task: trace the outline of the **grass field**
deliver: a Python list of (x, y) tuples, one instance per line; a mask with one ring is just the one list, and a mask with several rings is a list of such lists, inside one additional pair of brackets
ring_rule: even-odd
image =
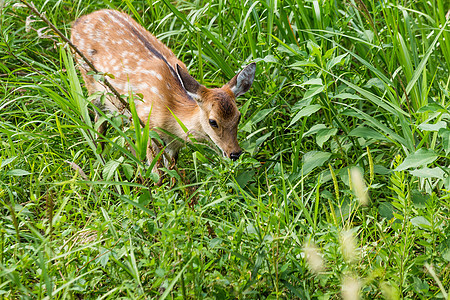
[(92, 105), (67, 45), (20, 1), (1, 0), (0, 17), (0, 294), (3, 299), (169, 299), (450, 299), (450, 98), (450, 25), (447, 0), (386, 1), (250, 0), (145, 1), (35, 0), (34, 6), (68, 37), (72, 21), (83, 15), (104, 7), (125, 11), (172, 49), (196, 79), (208, 87), (225, 84), (245, 64), (257, 62), (256, 78), (251, 90), (237, 100), (242, 116), (239, 128), (239, 141), (245, 152), (237, 162), (219, 156), (213, 148), (200, 144), (189, 145), (181, 151), (177, 171), (166, 170), (162, 186), (152, 185), (157, 178), (146, 163), (132, 154), (130, 148), (142, 154), (142, 132), (130, 124), (122, 127), (119, 116), (104, 116), (111, 123), (104, 149), (96, 147)]

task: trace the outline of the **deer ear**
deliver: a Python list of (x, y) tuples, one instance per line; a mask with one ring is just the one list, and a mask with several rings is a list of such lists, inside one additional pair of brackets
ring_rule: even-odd
[(200, 98), (198, 94), (199, 93), (199, 89), (201, 85), (185, 70), (182, 68), (177, 64), (176, 69), (176, 71), (180, 81), (184, 88), (190, 96), (196, 100)]
[(227, 84), (236, 97), (237, 97), (247, 92), (250, 88), (251, 87), (254, 80), (256, 68), (256, 64), (254, 63), (250, 63), (252, 64), (247, 65), (244, 69), (231, 79)]

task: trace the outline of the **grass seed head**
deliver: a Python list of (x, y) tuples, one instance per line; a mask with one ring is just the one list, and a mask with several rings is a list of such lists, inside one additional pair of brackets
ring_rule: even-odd
[(369, 202), (367, 189), (364, 180), (363, 176), (359, 168), (355, 167), (351, 169), (351, 179), (353, 190), (354, 193), (357, 198), (362, 206), (367, 206)]
[(323, 271), (324, 269), (324, 264), (323, 259), (320, 253), (320, 251), (317, 247), (313, 242), (306, 243), (303, 249), (308, 266), (311, 272), (317, 274)]
[(359, 298), (360, 283), (358, 279), (352, 276), (345, 276), (342, 281), (342, 288), (341, 292), (343, 300), (358, 300)]
[(356, 260), (358, 256), (357, 254), (356, 245), (356, 241), (354, 236), (352, 232), (348, 230), (341, 232), (340, 237), (341, 249), (344, 259), (348, 262), (352, 262)]

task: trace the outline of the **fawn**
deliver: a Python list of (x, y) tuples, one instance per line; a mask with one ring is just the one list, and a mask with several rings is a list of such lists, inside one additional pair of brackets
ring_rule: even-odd
[[(136, 101), (136, 110), (140, 119), (145, 123), (149, 120), (150, 128), (160, 128), (184, 140), (191, 134), (198, 140), (211, 140), (220, 148), (224, 155), (234, 160), (238, 159), (242, 152), (237, 140), (237, 131), (240, 115), (235, 99), (249, 90), (254, 80), (256, 65), (252, 63), (248, 65), (225, 85), (220, 88), (209, 89), (197, 82), (189, 73), (184, 63), (177, 59), (170, 49), (125, 13), (104, 9), (81, 17), (73, 23), (71, 38), (72, 42), (91, 62), (97, 70), (114, 75), (109, 81), (120, 94), (138, 93), (143, 95), (143, 101)], [(79, 57), (80, 71), (90, 94), (100, 91), (104, 93), (105, 87), (88, 74), (89, 68)], [(162, 132), (158, 131), (166, 146), (166, 151), (170, 159), (175, 163), (179, 150), (185, 144)], [(118, 111), (108, 98), (101, 104), (98, 98), (93, 103), (105, 111)], [(159, 150), (154, 143), (149, 142), (146, 159), (151, 163), (155, 155)], [(174, 114), (188, 130), (186, 133), (173, 116)], [(166, 166), (170, 163), (165, 161)]]

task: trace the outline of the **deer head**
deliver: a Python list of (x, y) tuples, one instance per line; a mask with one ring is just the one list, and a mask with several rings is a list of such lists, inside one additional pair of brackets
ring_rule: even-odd
[(242, 152), (237, 139), (237, 130), (241, 115), (236, 105), (236, 98), (249, 90), (253, 82), (256, 68), (256, 63), (251, 63), (235, 76), (226, 84), (220, 88), (209, 89), (199, 83), (188, 73), (177, 64), (177, 73), (181, 82), (188, 93), (197, 103), (200, 109), (200, 123), (203, 131), (222, 151), (224, 156), (237, 160)]

